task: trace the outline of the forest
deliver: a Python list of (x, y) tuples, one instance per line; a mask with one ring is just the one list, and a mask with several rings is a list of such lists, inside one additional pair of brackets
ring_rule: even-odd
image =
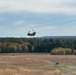
[(48, 53), (58, 55), (64, 55), (62, 54), (67, 55), (69, 54), (72, 55), (74, 54), (75, 56), (76, 52), (76, 38), (53, 38), (55, 39), (51, 38), (47, 39), (48, 38), (10, 38), (6, 37), (8, 38), (0, 38), (0, 53)]

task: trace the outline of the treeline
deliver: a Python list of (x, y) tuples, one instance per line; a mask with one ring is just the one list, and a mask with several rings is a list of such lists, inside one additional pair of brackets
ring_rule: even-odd
[[(0, 53), (27, 53), (25, 52), (33, 53), (44, 53), (59, 54), (76, 54), (76, 38), (69, 38), (71, 39), (67, 38), (63, 38), (51, 39), (37, 38), (0, 38)], [(67, 49), (68, 51), (69, 52), (66, 51)], [(63, 52), (65, 53), (62, 53)]]

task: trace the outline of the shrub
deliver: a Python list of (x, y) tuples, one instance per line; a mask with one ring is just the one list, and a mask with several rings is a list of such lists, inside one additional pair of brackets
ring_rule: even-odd
[(57, 47), (59, 48), (54, 48), (51, 52), (51, 54), (56, 55), (68, 55), (72, 53), (72, 49), (71, 48), (67, 48)]
[(76, 55), (76, 50), (74, 50), (73, 54)]

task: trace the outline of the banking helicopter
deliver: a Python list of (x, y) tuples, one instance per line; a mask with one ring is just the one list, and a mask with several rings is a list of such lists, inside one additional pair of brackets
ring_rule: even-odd
[(36, 34), (36, 32), (32, 29), (33, 32), (31, 33), (29, 29), (29, 32), (26, 34), (29, 36), (35, 36)]

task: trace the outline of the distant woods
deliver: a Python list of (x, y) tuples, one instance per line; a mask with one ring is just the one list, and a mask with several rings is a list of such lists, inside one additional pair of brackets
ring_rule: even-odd
[(75, 54), (76, 56), (76, 38), (69, 38), (71, 39), (67, 38), (63, 38), (51, 39), (37, 38), (0, 38), (0, 53), (49, 53), (57, 55), (66, 55), (71, 54), (69, 55)]

